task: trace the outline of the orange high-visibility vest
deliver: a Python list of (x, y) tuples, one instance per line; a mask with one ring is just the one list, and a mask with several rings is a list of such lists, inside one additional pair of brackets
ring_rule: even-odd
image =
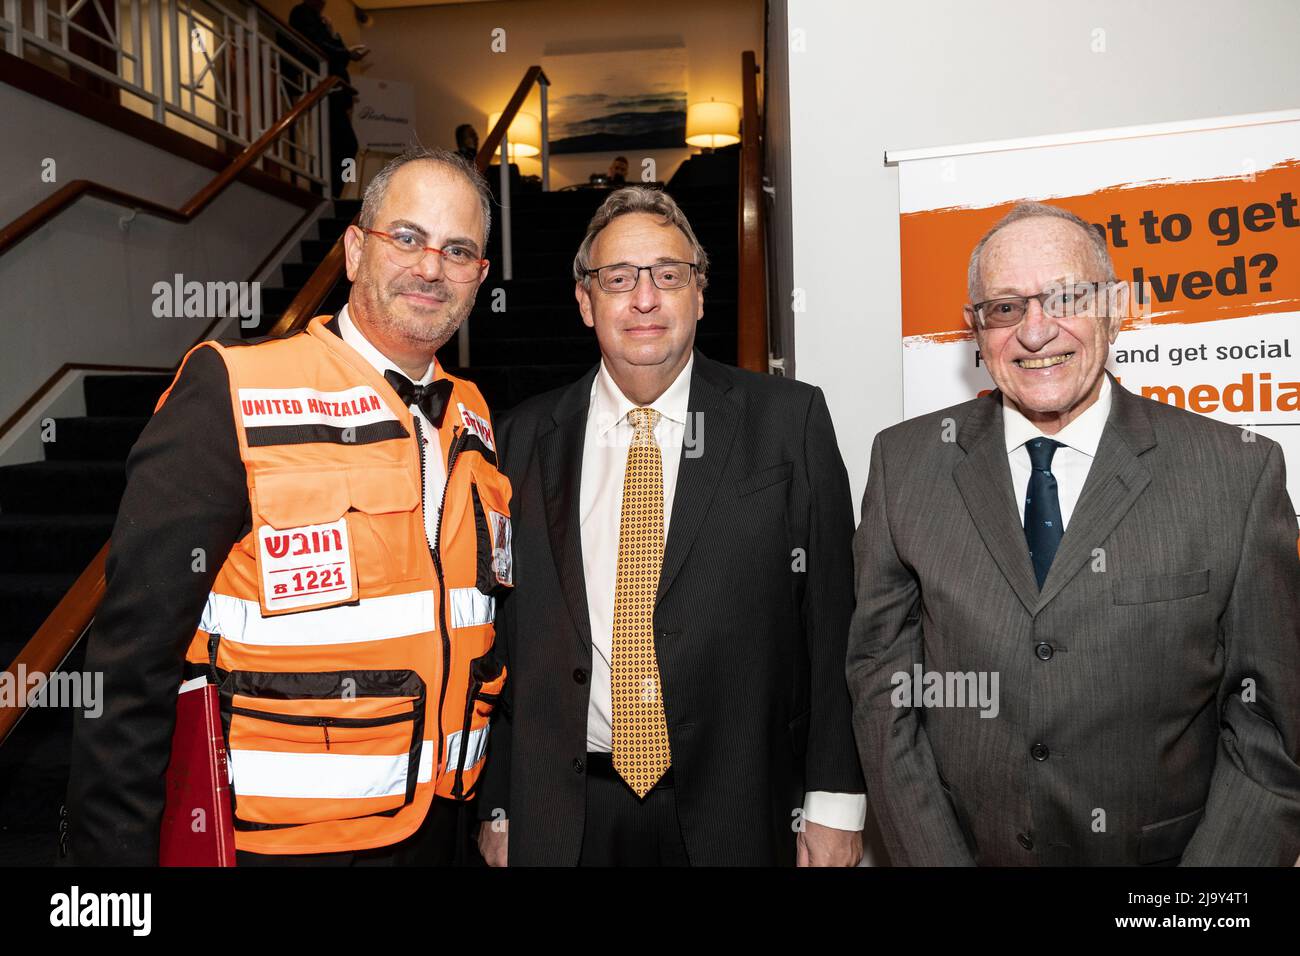
[[(460, 800), (472, 795), (484, 762), (489, 719), (507, 675), (492, 663), (495, 596), (512, 584), (508, 479), (499, 471), (488, 409), (474, 384), (437, 372), (454, 383), (441, 429), (431, 437), (375, 369), (318, 318), (300, 333), (251, 345), (202, 343), (220, 354), (227, 367), (240, 454), (246, 469), (252, 529), (224, 558), (186, 657), (187, 676), (217, 683), (229, 759), (237, 849), (272, 854), (348, 851), (393, 844), (418, 829), (435, 795)], [(447, 476), (435, 548), (427, 540), (422, 504), (423, 479), (419, 440), (439, 442)]]

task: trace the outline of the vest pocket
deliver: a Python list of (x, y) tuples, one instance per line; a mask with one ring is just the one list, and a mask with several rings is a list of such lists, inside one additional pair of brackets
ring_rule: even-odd
[[(420, 509), (422, 495), (417, 476), (403, 464), (348, 469), (350, 509), (347, 517), (354, 536), (359, 584), (364, 590), (411, 580), (429, 571), (429, 546)], [(428, 506), (436, 508), (436, 501)]]
[(352, 467), (299, 467), (256, 470), (251, 483), (254, 520), (252, 543), (258, 564), (259, 596), (264, 615), (318, 609), (359, 600), (361, 589), (370, 591), (417, 578), (426, 570), (428, 549), (420, 508), (421, 494), (417, 476), (403, 463), (378, 462)]
[(423, 680), (410, 669), (296, 673), (230, 671), (220, 685), (222, 717), (228, 744), (237, 829), (257, 829), (344, 820), (373, 815), (392, 815), (414, 800), (417, 783), (432, 779), (432, 755), (422, 747), (427, 694)]
[(483, 594), (497, 594), (513, 585), (512, 527), (509, 508), (510, 488), (508, 480), (498, 472), (493, 471), (485, 476), (476, 472), (470, 487), (476, 538), (476, 586)]

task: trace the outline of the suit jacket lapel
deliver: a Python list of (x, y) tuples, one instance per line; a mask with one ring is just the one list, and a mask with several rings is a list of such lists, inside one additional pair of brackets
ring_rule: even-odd
[(1034, 614), (1040, 597), (1024, 534), (1022, 521), (1016, 510), (1003, 428), (1001, 394), (996, 391), (977, 404), (958, 428), (957, 442), (968, 453), (953, 470), (953, 476), (976, 528), (999, 569), (1028, 612)]
[(586, 596), (581, 546), (579, 502), (585, 431), (592, 384), (599, 365), (564, 392), (552, 413), (553, 427), (537, 435), (538, 450), (551, 548), (565, 600), (580, 639), (588, 648), (591, 644), (590, 619)]
[(1050, 602), (1100, 547), (1151, 481), (1151, 474), (1139, 457), (1157, 443), (1143, 400), (1126, 390), (1112, 378), (1112, 405), (1103, 435), (1082, 492), (1043, 587), (1038, 608)]
[[(686, 438), (683, 446), (656, 601), (661, 601), (683, 565), (708, 510), (729, 456), (740, 417), (739, 402), (729, 380), (714, 363), (695, 351), (689, 396)], [(687, 441), (695, 446), (688, 456)]]

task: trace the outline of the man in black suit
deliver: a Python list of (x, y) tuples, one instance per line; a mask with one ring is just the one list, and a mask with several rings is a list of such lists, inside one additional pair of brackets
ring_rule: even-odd
[[(342, 162), (355, 158), (359, 144), (351, 120), (351, 111), (357, 91), (350, 85), (349, 65), (367, 55), (368, 49), (364, 44), (346, 45), (325, 14), (325, 0), (303, 0), (290, 11), (289, 25), (316, 46), (326, 60), (327, 75), (340, 77), (340, 84), (328, 94), (332, 194), (337, 197), (344, 187)], [(304, 51), (287, 36), (280, 39), (280, 45), (304, 63), (313, 64), (317, 58), (313, 51)], [(283, 66), (291, 85), (298, 82), (298, 72), (290, 63)]]
[(852, 608), (852, 514), (846, 475), (823, 396), (816, 387), (719, 365), (693, 350), (696, 323), (702, 316), (708, 262), (684, 215), (667, 194), (641, 186), (613, 192), (593, 218), (575, 261), (576, 297), (584, 322), (596, 332), (603, 360), (577, 383), (525, 402), (500, 429), (501, 464), (512, 482), (516, 589), (499, 612), (497, 645), (509, 669), (505, 717), (494, 720), (480, 802), (480, 844), (489, 863), (521, 865), (854, 865), (860, 860), (865, 797), (854, 745), (843, 663)]

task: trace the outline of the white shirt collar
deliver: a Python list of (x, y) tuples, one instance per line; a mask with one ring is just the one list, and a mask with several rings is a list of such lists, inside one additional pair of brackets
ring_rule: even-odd
[[(346, 303), (337, 315), (341, 339), (359, 354), (382, 375), (385, 370), (391, 369), (405, 375), (398, 366), (375, 347), (362, 333), (351, 320)], [(422, 385), (432, 383), (437, 369), (436, 358), (431, 362), (424, 375), (413, 384)]]
[[(1108, 375), (1103, 372), (1102, 384), (1096, 401), (1057, 433), (1047, 437), (1094, 458), (1110, 413), (1112, 389)], [(1032, 438), (1044, 437), (1044, 433), (1021, 413), (1007, 397), (1003, 395), (1003, 415), (1005, 440), (1008, 453), (1015, 450)]]
[[(624, 395), (609, 373), (602, 357), (599, 370), (593, 383), (590, 412), (597, 426), (598, 433), (603, 435), (622, 421), (630, 410), (638, 406)], [(666, 390), (648, 406), (659, 412), (661, 417), (685, 426), (687, 414), (691, 375), (694, 358), (692, 353), (686, 364)]]

